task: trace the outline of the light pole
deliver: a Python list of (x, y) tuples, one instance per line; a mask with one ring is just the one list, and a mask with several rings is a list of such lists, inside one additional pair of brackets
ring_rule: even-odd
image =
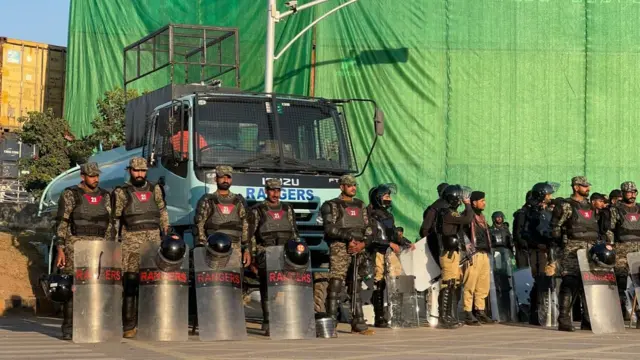
[(266, 44), (265, 88), (264, 93), (273, 93), (273, 80), (274, 62), (297, 40), (306, 32), (323, 19), (344, 7), (354, 3), (359, 0), (349, 0), (335, 7), (312, 22), (295, 36), (290, 42), (285, 45), (279, 53), (275, 56), (275, 29), (276, 23), (290, 15), (303, 10), (325, 2), (330, 0), (315, 0), (305, 4), (298, 6), (296, 1), (288, 1), (284, 3), (291, 9), (281, 14), (277, 9), (276, 0), (267, 0), (268, 6), (267, 21)]

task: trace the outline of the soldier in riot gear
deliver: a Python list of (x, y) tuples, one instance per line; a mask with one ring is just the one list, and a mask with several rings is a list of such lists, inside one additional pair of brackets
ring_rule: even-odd
[(509, 224), (504, 221), (504, 213), (500, 211), (497, 211), (492, 214), (492, 224), (490, 228), (491, 240), (491, 247), (494, 248), (504, 247), (513, 253), (513, 238), (509, 229)]
[[(623, 313), (626, 319), (631, 315), (627, 311), (624, 305), (626, 296), (624, 292), (627, 287), (627, 277), (629, 274), (629, 268), (627, 258), (627, 254), (640, 251), (640, 204), (636, 203), (637, 189), (636, 184), (631, 181), (627, 181), (621, 184), (622, 201), (616, 203), (610, 207), (609, 229), (606, 233), (606, 239), (609, 244), (613, 244), (616, 254), (615, 272), (621, 303)], [(640, 317), (640, 312), (636, 306), (636, 315)], [(637, 321), (637, 327), (640, 328), (640, 321)]]
[[(325, 239), (330, 245), (330, 280), (328, 289), (326, 309), (328, 315), (337, 320), (337, 316), (339, 299), (353, 255), (361, 253), (371, 241), (372, 231), (365, 205), (361, 200), (355, 198), (357, 185), (354, 175), (343, 175), (339, 182), (341, 194), (338, 198), (324, 202), (321, 207)], [(355, 311), (352, 322), (352, 332), (368, 335), (374, 334), (373, 330), (368, 328), (364, 318), (360, 296), (357, 293)], [(357, 284), (352, 284), (356, 289), (358, 293), (360, 288)]]
[(116, 229), (122, 242), (122, 264), (124, 273), (123, 282), (124, 291), (123, 306), (123, 337), (132, 338), (137, 332), (137, 324), (140, 251), (140, 244), (150, 242), (160, 245), (161, 234), (167, 234), (169, 227), (168, 214), (161, 186), (150, 182), (146, 178), (148, 166), (146, 160), (140, 156), (131, 159), (128, 168), (130, 180), (121, 187), (116, 187), (113, 192), (114, 203), (113, 210)]
[(212, 194), (204, 194), (196, 206), (195, 223), (198, 243), (204, 244), (208, 236), (216, 232), (222, 232), (228, 234), (233, 241), (233, 247), (240, 254), (242, 249), (242, 261), (244, 266), (247, 267), (251, 264), (252, 244), (249, 238), (249, 234), (248, 207), (243, 196), (239, 194), (235, 194), (229, 190), (232, 184), (232, 177), (233, 169), (229, 166), (218, 166), (216, 169), (216, 178), (217, 190)]
[(442, 183), (437, 186), (438, 198), (423, 212), (423, 222), (421, 226), (419, 234), (421, 238), (427, 237), (427, 244), (431, 253), (435, 259), (439, 259), (439, 245), (437, 237), (435, 233), (435, 224), (436, 216), (439, 210), (448, 208), (449, 204), (442, 198), (443, 190), (449, 186), (447, 183)]
[(526, 268), (529, 263), (529, 257), (528, 246), (526, 240), (522, 239), (521, 235), (525, 224), (526, 214), (529, 208), (531, 207), (529, 202), (531, 195), (531, 191), (528, 191), (526, 195), (525, 204), (513, 214), (514, 221), (513, 222), (513, 239), (516, 252), (516, 264), (517, 268)]
[[(385, 277), (387, 271), (393, 278), (402, 274), (402, 267), (396, 254), (399, 253), (402, 247), (406, 247), (410, 248), (412, 245), (408, 240), (399, 238), (394, 218), (390, 210), (392, 206), (391, 194), (395, 192), (395, 185), (389, 184), (382, 184), (371, 189), (369, 193), (369, 205), (367, 209), (373, 233), (372, 242), (370, 250), (375, 258), (375, 262), (374, 285), (375, 289), (372, 295), (372, 301), (374, 306), (376, 327), (388, 327), (387, 319), (385, 318), (384, 299), (384, 292), (386, 284)], [(388, 256), (389, 266), (386, 266), (385, 255), (389, 247), (394, 251)], [(375, 227), (373, 224), (375, 220)]]
[[(571, 313), (574, 302), (579, 295), (582, 300), (582, 318), (581, 329), (591, 330), (591, 328), (577, 255), (579, 249), (588, 250), (592, 244), (598, 241), (598, 224), (595, 217), (595, 212), (588, 199), (591, 183), (583, 176), (573, 177), (571, 182), (573, 190), (572, 196), (564, 200), (562, 204), (554, 209), (551, 223), (552, 231), (552, 236), (557, 243), (565, 242), (560, 262), (562, 281), (559, 294), (559, 306), (558, 329), (562, 331), (575, 331), (571, 322)], [(566, 241), (562, 237), (566, 235)]]
[[(439, 315), (438, 328), (454, 329), (463, 325), (457, 321), (457, 304), (460, 298), (461, 275), (460, 270), (460, 251), (464, 244), (463, 226), (470, 224), (473, 219), (474, 213), (469, 200), (463, 198), (463, 188), (459, 185), (450, 185), (442, 191), (442, 199), (447, 202), (448, 207), (438, 211), (436, 218), (436, 232), (439, 242), (440, 266), (442, 270), (441, 287), (439, 294)], [(464, 213), (460, 214), (457, 210), (462, 201), (465, 205)]]
[[(58, 207), (56, 233), (57, 256), (56, 265), (66, 275), (73, 275), (74, 269), (74, 243), (80, 241), (113, 240), (113, 227), (111, 215), (111, 195), (105, 190), (98, 186), (100, 171), (97, 163), (91, 162), (80, 165), (80, 173), (81, 181), (79, 185), (69, 187), (65, 189), (59, 199)], [(72, 336), (73, 314), (73, 302), (71, 296), (63, 304), (62, 339), (71, 340)]]
[(299, 236), (295, 219), (295, 213), (293, 207), (288, 204), (280, 203), (281, 187), (281, 181), (278, 179), (268, 179), (265, 185), (266, 200), (251, 207), (251, 219), (249, 231), (251, 242), (256, 244), (256, 259), (259, 271), (261, 303), (263, 312), (263, 321), (262, 328), (265, 332), (266, 336), (269, 336), (269, 314), (267, 296), (266, 248), (273, 246), (281, 246), (286, 244), (290, 240), (294, 240), (299, 241)]
[(551, 235), (551, 220), (552, 214), (549, 206), (552, 202), (552, 195), (555, 191), (549, 183), (536, 183), (532, 188), (529, 205), (521, 235), (522, 239), (526, 241), (530, 256), (529, 262), (535, 282), (531, 291), (530, 304), (531, 304), (529, 322), (533, 325), (541, 325), (539, 313), (545, 318), (548, 311), (547, 304), (545, 300), (549, 289), (553, 289), (553, 277), (556, 271), (556, 261), (555, 256), (556, 248)]

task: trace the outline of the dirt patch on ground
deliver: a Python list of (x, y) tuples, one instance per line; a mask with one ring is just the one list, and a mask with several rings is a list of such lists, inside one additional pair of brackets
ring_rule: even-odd
[(37, 233), (29, 231), (11, 231), (4, 228), (0, 234), (0, 315), (6, 308), (15, 307), (29, 307), (36, 304), (35, 299), (45, 297), (37, 279), (46, 272), (47, 267), (43, 256), (38, 250), (36, 243), (48, 244), (49, 235), (45, 233)]

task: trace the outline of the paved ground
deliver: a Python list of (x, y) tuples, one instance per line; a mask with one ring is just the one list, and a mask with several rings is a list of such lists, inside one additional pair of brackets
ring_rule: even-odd
[(405, 330), (378, 330), (375, 336), (354, 335), (340, 331), (338, 339), (318, 339), (306, 341), (272, 341), (260, 335), (256, 324), (249, 324), (249, 340), (241, 342), (200, 342), (196, 336), (185, 343), (149, 343), (132, 340), (124, 340), (120, 343), (110, 344), (80, 345), (60, 340), (59, 320), (48, 318), (24, 318), (15, 317), (0, 317), (0, 359), (90, 359), (97, 360), (120, 359), (192, 359), (196, 360), (211, 359), (351, 359), (463, 359), (629, 359), (640, 358), (640, 330), (631, 329), (620, 335), (597, 336), (589, 331), (578, 331), (569, 333), (517, 325), (497, 325), (477, 327), (465, 327), (452, 331), (425, 328)]

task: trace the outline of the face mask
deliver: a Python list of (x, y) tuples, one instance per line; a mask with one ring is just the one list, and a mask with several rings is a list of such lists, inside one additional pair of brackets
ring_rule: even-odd
[(390, 200), (382, 200), (382, 205), (387, 208), (391, 207), (392, 205), (392, 201)]

